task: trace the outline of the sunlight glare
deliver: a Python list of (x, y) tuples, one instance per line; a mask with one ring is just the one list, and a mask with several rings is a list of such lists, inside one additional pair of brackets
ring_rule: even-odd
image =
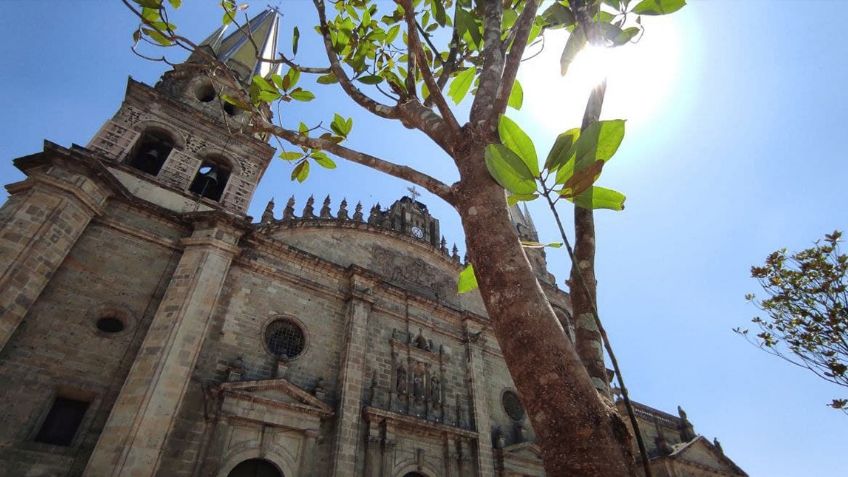
[(676, 84), (680, 59), (680, 34), (674, 22), (664, 18), (662, 21), (645, 21), (646, 31), (644, 37), (637, 43), (614, 48), (588, 48), (578, 54), (565, 77), (559, 74), (559, 59), (568, 35), (563, 29), (547, 33), (544, 51), (537, 57), (527, 61), (518, 75), (526, 95), (523, 111), (540, 128), (555, 134), (580, 125), (583, 112), (591, 90), (606, 74), (608, 82), (602, 117), (607, 119), (620, 118), (628, 120), (628, 131), (638, 128), (664, 112), (670, 105), (668, 100)]

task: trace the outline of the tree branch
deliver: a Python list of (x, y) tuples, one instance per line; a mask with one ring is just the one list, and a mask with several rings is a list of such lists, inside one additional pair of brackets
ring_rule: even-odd
[[(429, 90), (430, 95), (450, 129), (455, 132), (459, 132), (460, 126), (446, 101), (433, 76), (427, 61), (426, 55), (420, 41), (416, 27), (417, 23), (415, 17), (413, 6), (411, 0), (403, 0), (403, 4), (408, 32), (410, 54), (414, 54), (417, 59), (416, 63), (417, 69), (421, 72), (425, 82)], [(434, 55), (438, 55), (438, 51), (434, 51)]]
[(315, 6), (319, 16), (320, 28), (321, 34), (327, 55), (330, 62), (330, 67), (343, 89), (354, 101), (365, 109), (374, 114), (383, 118), (394, 119), (398, 119), (398, 112), (396, 107), (389, 106), (378, 102), (369, 97), (353, 85), (340, 63), (337, 55), (333, 48), (326, 19), (326, 15), (324, 5), (324, 0), (312, 0)]
[(487, 120), (491, 115), (503, 68), (504, 60), (500, 45), (500, 29), (503, 12), (503, 6), (500, 0), (478, 0), (478, 8), (482, 9), (484, 28), (483, 66), (480, 76), (478, 91), (471, 108), (470, 116), (472, 124), (486, 129), (485, 133), (492, 134), (496, 131)]
[(359, 164), (420, 186), (449, 203), (455, 206), (452, 188), (433, 177), (406, 166), (393, 163), (340, 145), (330, 140), (319, 138), (311, 138), (296, 131), (289, 130), (275, 125), (266, 123), (258, 129), (270, 133), (295, 145), (324, 150), (332, 153), (351, 162)]
[(515, 36), (505, 62), (504, 70), (502, 78), (495, 102), (492, 121), (496, 122), (499, 115), (504, 113), (507, 107), (508, 101), (527, 43), (530, 31), (534, 21), (539, 4), (539, 0), (528, 0), (514, 27)]

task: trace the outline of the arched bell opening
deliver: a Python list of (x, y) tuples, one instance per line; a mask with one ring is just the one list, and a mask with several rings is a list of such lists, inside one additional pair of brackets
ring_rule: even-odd
[(203, 160), (189, 188), (189, 191), (215, 201), (220, 201), (230, 175), (230, 169), (222, 158), (208, 157)]
[(157, 129), (149, 129), (144, 132), (141, 137), (128, 162), (130, 166), (152, 175), (157, 175), (174, 147), (174, 141), (170, 134), (164, 131)]
[(229, 472), (227, 477), (284, 477), (284, 474), (272, 463), (266, 460), (258, 458), (246, 460), (240, 463)]

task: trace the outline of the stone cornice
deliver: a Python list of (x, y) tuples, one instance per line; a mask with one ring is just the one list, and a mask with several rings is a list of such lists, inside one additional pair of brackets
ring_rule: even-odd
[(397, 413), (382, 409), (367, 406), (363, 408), (363, 416), (366, 420), (375, 422), (383, 420), (402, 428), (412, 429), (417, 432), (425, 431), (428, 434), (441, 436), (447, 434), (472, 439), (478, 439), (479, 435), (477, 432), (430, 421), (407, 415)]

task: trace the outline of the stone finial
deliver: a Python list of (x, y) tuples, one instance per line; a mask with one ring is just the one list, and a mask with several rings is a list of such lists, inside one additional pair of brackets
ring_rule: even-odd
[(515, 435), (518, 442), (529, 442), (529, 436), (527, 430), (522, 423), (518, 422), (515, 425)]
[(275, 205), (273, 197), (267, 204), (265, 209), (261, 217), (261, 223), (266, 224), (271, 223), (274, 219), (274, 209)]
[(353, 216), (353, 220), (358, 222), (362, 222), (363, 220), (362, 206), (361, 202), (357, 202)]
[(285, 378), (289, 365), (288, 359), (277, 359), (274, 375), (275, 378)]
[(716, 437), (714, 437), (713, 444), (718, 451), (723, 454), (724, 454), (723, 449), (720, 442), (719, 441)]
[(333, 218), (331, 214), (330, 206), (331, 200), (329, 195), (327, 195), (323, 202), (323, 204), (320, 213), (320, 218), (327, 219), (331, 219)]
[(453, 244), (451, 256), (452, 260), (457, 263), (460, 263), (460, 257), (458, 253), (458, 248), (456, 244)]
[(693, 425), (688, 419), (686, 413), (681, 406), (678, 406), (678, 413), (680, 421), (679, 420), (678, 428), (680, 435), (681, 440), (684, 442), (688, 442), (694, 439), (696, 436)]
[(430, 347), (427, 339), (423, 337), (423, 329), (419, 327), (419, 334), (415, 337), (414, 342), (415, 346), (420, 349), (429, 351)]
[(444, 254), (449, 256), (449, 252), (446, 244), (446, 240), (444, 236), (441, 237), (440, 246), (440, 251)]
[(291, 196), (287, 203), (283, 213), (283, 220), (290, 220), (294, 218), (294, 210), (295, 200), (294, 196)]
[(349, 217), (347, 207), (347, 202), (345, 198), (344, 197), (342, 201), (341, 201), (339, 209), (337, 213), (337, 218), (340, 220), (349, 220)]
[(314, 196), (310, 195), (303, 210), (302, 214), (302, 218), (306, 219), (315, 218), (314, 209)]
[(381, 212), (379, 202), (371, 208), (370, 213), (368, 220), (368, 224), (378, 226), (381, 218)]
[(463, 261), (462, 263), (466, 265), (469, 263), (468, 256), (466, 252), (463, 257)]

